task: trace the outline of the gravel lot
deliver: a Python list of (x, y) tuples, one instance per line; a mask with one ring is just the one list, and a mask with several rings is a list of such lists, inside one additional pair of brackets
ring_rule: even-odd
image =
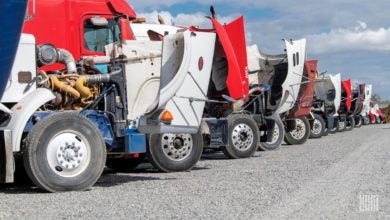
[[(90, 191), (55, 194), (44, 193), (30, 185), (0, 185), (0, 219), (142, 219), (146, 218), (155, 219), (308, 219), (328, 218), (335, 219), (390, 219), (390, 125), (372, 125), (314, 140), (310, 140), (303, 146), (283, 146), (280, 150), (272, 152), (258, 152), (254, 158), (239, 160), (228, 160), (221, 154), (207, 154), (191, 172), (166, 174), (156, 172), (147, 163), (133, 173), (127, 174), (118, 174), (107, 170), (99, 181)], [(360, 195), (372, 195), (379, 200), (379, 211), (365, 212), (360, 210)]]

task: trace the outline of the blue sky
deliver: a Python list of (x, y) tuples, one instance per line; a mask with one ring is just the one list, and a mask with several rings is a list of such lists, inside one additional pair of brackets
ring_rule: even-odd
[(248, 44), (257, 44), (265, 53), (283, 53), (283, 47), (281, 39), (292, 39), (307, 38), (308, 42), (307, 49), (307, 59), (319, 59), (319, 72), (327, 71), (331, 73), (342, 73), (343, 79), (351, 78), (356, 82), (364, 82), (373, 84), (374, 93), (378, 93), (381, 97), (390, 100), (390, 18), (389, 14), (390, 0), (377, 0), (373, 1), (361, 0), (335, 0), (317, 1), (297, 0), (293, 1), (281, 0), (246, 1), (220, 0), (198, 0), (194, 1), (186, 0), (167, 0), (163, 1), (147, 0), (128, 1), (134, 8), (140, 17), (146, 17), (149, 23), (157, 22), (157, 14), (161, 15), (167, 20), (175, 24), (208, 26), (208, 20), (203, 17), (209, 14), (209, 7), (211, 3), (216, 8), (220, 21), (227, 22), (241, 15), (245, 15), (247, 38)]

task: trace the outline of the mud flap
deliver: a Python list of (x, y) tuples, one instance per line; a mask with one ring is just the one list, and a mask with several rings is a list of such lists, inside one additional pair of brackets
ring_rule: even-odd
[(260, 142), (271, 142), (272, 140), (275, 127), (275, 125), (276, 123), (274, 118), (270, 117), (265, 117), (266, 125), (266, 133), (260, 137)]
[(296, 126), (296, 120), (294, 119), (292, 120), (285, 120), (286, 130), (286, 132), (290, 132), (294, 130)]
[(11, 141), (11, 131), (7, 130), (1, 130), (0, 133), (0, 183), (12, 183), (14, 180), (14, 160)]
[(224, 146), (228, 144), (228, 120), (226, 119), (207, 118), (203, 120), (207, 123), (209, 129), (210, 135), (210, 147), (217, 147)]
[(327, 128), (330, 129), (334, 128), (335, 122), (335, 117), (333, 115), (329, 115), (328, 113), (327, 118)]

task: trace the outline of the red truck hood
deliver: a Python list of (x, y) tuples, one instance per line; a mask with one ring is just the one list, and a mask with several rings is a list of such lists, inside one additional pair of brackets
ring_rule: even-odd
[(347, 97), (346, 98), (345, 104), (348, 112), (350, 111), (352, 102), (352, 95), (351, 86), (352, 82), (351, 84), (351, 79), (346, 80), (342, 81), (342, 85)]
[(302, 80), (302, 85), (300, 89), (298, 101), (294, 110), (289, 116), (289, 118), (296, 118), (298, 117), (310, 115), (314, 94), (315, 81), (317, 76), (317, 69), (318, 61), (316, 60), (307, 60), (309, 61), (305, 61), (304, 76)]
[(226, 82), (229, 93), (230, 96), (235, 99), (244, 99), (245, 102), (248, 98), (249, 92), (249, 83), (247, 69), (247, 58), (246, 45), (244, 25), (244, 19), (242, 16), (230, 23), (224, 26), (219, 23), (216, 19), (211, 19), (211, 20), (216, 31), (225, 53), (228, 63), (228, 76)]

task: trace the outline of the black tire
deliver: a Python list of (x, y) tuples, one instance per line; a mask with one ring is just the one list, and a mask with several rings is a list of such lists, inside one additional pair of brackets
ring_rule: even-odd
[(99, 178), (104, 170), (106, 158), (106, 147), (102, 135), (96, 126), (86, 118), (76, 113), (65, 112), (52, 115), (36, 124), (28, 135), (26, 140), (26, 144), (23, 151), (23, 158), (26, 171), (31, 180), (39, 187), (44, 190), (51, 192), (76, 191), (81, 191), (90, 188)]
[(346, 122), (345, 131), (349, 131), (353, 130), (353, 129), (355, 126), (355, 118), (353, 116), (349, 116), (351, 117), (348, 117)]
[(194, 134), (177, 134), (165, 133), (163, 134), (151, 134), (149, 137), (149, 145), (147, 149), (147, 156), (152, 165), (157, 169), (164, 172), (180, 172), (190, 170), (199, 160), (202, 154), (203, 150), (203, 145), (202, 136), (200, 133)]
[(363, 122), (363, 120), (361, 116), (356, 116), (355, 119), (355, 128), (360, 128), (362, 126)]
[(296, 124), (295, 129), (289, 132), (286, 132), (284, 139), (285, 142), (289, 145), (300, 145), (305, 143), (309, 137), (310, 135), (310, 123), (307, 117), (301, 117), (294, 119), (296, 120)]
[(331, 130), (325, 127), (324, 130), (322, 137), (323, 136), (324, 137), (329, 135), (330, 131)]
[(380, 117), (375, 115), (375, 122), (376, 124), (380, 124), (381, 122), (381, 121)]
[(321, 115), (315, 114), (313, 114), (314, 118), (313, 125), (310, 130), (310, 134), (309, 138), (313, 139), (318, 138), (322, 138), (320, 137), (324, 136), (325, 131), (326, 127), (326, 124), (324, 120)]
[(260, 142), (259, 149), (263, 151), (268, 151), (277, 150), (281, 145), (284, 138), (285, 132), (284, 124), (283, 123), (280, 117), (281, 116), (271, 116), (274, 118), (275, 122), (275, 128), (273, 136), (273, 140), (270, 142)]
[(343, 132), (347, 129), (346, 128), (347, 121), (339, 121), (337, 127), (337, 132)]
[(368, 125), (369, 123), (369, 119), (366, 117), (363, 116), (361, 117), (362, 121), (362, 125)]
[(329, 131), (330, 134), (334, 134), (337, 133), (339, 124), (339, 122), (338, 118), (335, 118), (334, 121), (333, 128), (330, 128)]
[(257, 145), (260, 137), (257, 124), (254, 119), (249, 116), (245, 115), (236, 115), (232, 115), (232, 116), (228, 118), (228, 143), (226, 146), (222, 146), (221, 149), (225, 155), (229, 158), (233, 159), (246, 158), (253, 156), (257, 149)]
[(114, 170), (118, 172), (127, 173), (132, 171), (139, 165), (144, 161), (145, 157), (144, 153), (137, 158), (107, 158), (106, 166), (109, 168)]

